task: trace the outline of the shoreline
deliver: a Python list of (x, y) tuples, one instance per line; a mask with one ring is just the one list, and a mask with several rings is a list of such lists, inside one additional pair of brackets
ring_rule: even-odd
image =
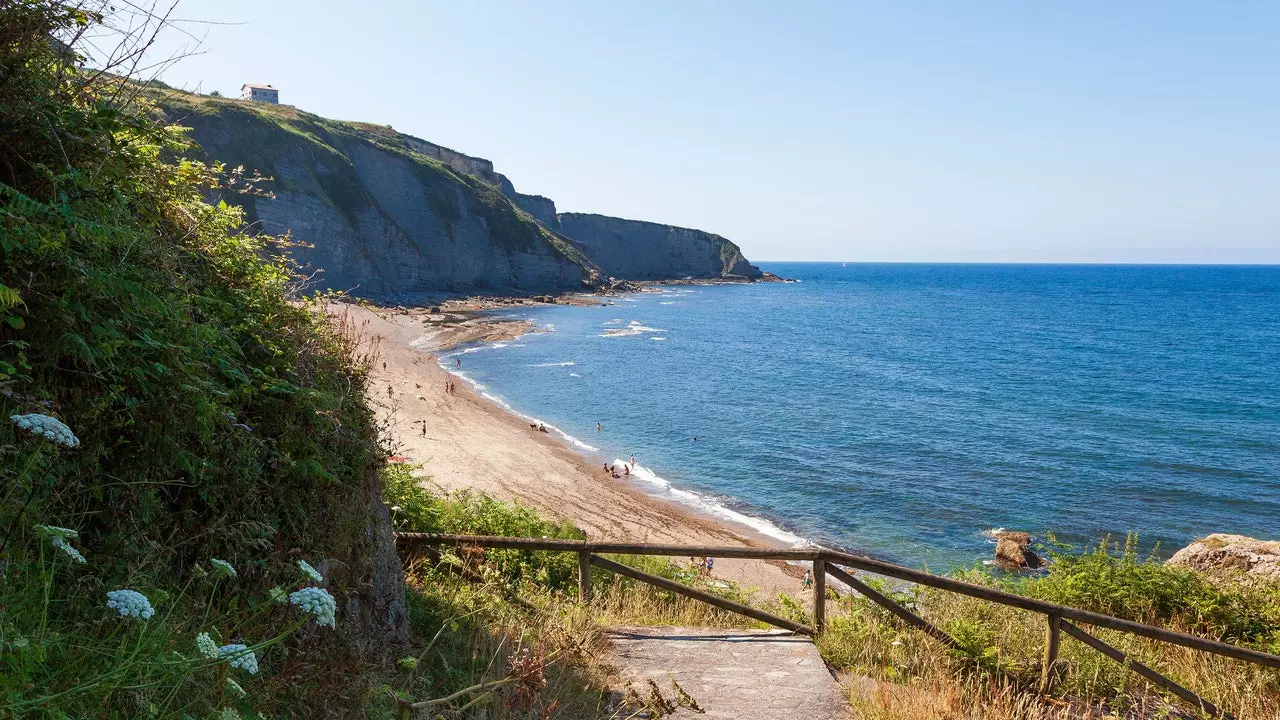
[[(383, 307), (337, 303), (328, 308), (331, 315), (345, 318), (360, 337), (361, 349), (376, 354), (370, 374), (369, 398), (393, 443), (393, 453), (408, 457), (424, 485), (445, 491), (476, 490), (502, 500), (517, 501), (548, 517), (570, 521), (594, 539), (678, 544), (773, 548), (791, 546), (745, 524), (716, 517), (646, 490), (643, 479), (614, 479), (584, 452), (604, 453), (565, 433), (540, 432), (530, 426), (530, 419), (483, 392), (476, 382), (442, 367), (442, 355), (465, 344), (509, 342), (537, 328), (527, 321), (492, 318), (485, 311), (512, 305), (513, 301), (452, 300), (427, 308)], [(717, 559), (713, 575), (750, 591), (799, 593), (803, 568), (780, 561)], [(598, 304), (602, 296), (574, 295), (575, 304)], [(463, 379), (451, 394), (444, 389), (449, 379)]]

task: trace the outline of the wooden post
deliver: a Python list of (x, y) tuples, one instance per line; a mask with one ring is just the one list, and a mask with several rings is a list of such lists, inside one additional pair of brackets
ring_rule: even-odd
[(590, 602), (592, 598), (590, 558), (590, 553), (587, 551), (578, 551), (579, 577), (579, 588), (580, 602), (585, 604)]
[(812, 562), (812, 570), (814, 594), (814, 628), (816, 633), (821, 634), (825, 626), (826, 575), (825, 560), (817, 559)]
[(1040, 691), (1042, 695), (1049, 693), (1053, 686), (1059, 649), (1060, 633), (1062, 622), (1061, 616), (1055, 615), (1048, 615)]

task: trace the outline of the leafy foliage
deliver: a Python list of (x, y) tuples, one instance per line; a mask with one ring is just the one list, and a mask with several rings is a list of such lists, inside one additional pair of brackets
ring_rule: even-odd
[[(56, 416), (76, 431), (80, 449), (53, 451), (5, 423), (0, 433), (0, 533), (4, 534), (0, 560), (0, 642), (24, 639), (24, 652), (0, 653), (0, 707), (14, 697), (59, 696), (40, 711), (82, 717), (121, 715), (158, 693), (172, 692), (204, 701), (217, 696), (194, 691), (183, 673), (147, 674), (166, 666), (150, 652), (195, 627), (182, 617), (190, 610), (227, 621), (239, 633), (273, 635), (232, 612), (282, 580), (295, 557), (330, 557), (359, 568), (367, 504), (382, 460), (352, 339), (330, 325), (318, 308), (288, 299), (294, 276), (276, 240), (242, 232), (242, 214), (231, 206), (205, 204), (202, 191), (230, 182), (216, 167), (170, 159), (188, 154), (184, 132), (154, 123), (144, 101), (129, 80), (81, 68), (70, 50), (50, 37), (70, 37), (101, 19), (69, 1), (4, 1), (0, 21), (0, 242), (0, 417), (32, 412)], [(121, 587), (140, 588), (162, 606), (146, 632), (126, 637), (103, 621), (101, 591)], [(241, 595), (217, 595), (204, 605), (183, 594), (196, 567), (213, 555), (239, 567)], [(49, 569), (37, 522), (75, 529), (89, 564), (77, 568)], [(115, 679), (87, 689), (76, 684), (105, 666), (116, 662)], [(300, 691), (304, 683), (284, 683), (258, 694), (264, 704)], [(322, 684), (330, 694), (350, 692), (350, 682)], [(324, 710), (324, 690), (307, 698)], [(264, 667), (277, 667), (282, 658), (266, 657)]]

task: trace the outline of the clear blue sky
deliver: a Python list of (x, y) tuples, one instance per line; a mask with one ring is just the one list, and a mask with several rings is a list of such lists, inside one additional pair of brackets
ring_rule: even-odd
[(183, 0), (179, 17), (246, 24), (186, 27), (206, 37), (203, 55), (185, 60), (163, 75), (170, 84), (236, 95), (242, 82), (272, 83), (284, 101), (320, 115), (381, 123), (494, 162), (521, 191), (552, 197), (562, 211), (595, 212), (702, 228), (733, 238), (755, 260), (838, 260), (1094, 262), (1280, 262), (1280, 2), (767, 2), (411, 2), (407, 0)]

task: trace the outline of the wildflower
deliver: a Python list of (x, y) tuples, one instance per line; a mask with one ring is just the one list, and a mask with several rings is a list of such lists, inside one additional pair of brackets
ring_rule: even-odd
[(26, 430), (57, 444), (69, 448), (77, 448), (81, 443), (68, 426), (53, 417), (42, 414), (35, 413), (22, 415), (13, 415), (9, 418), (21, 429)]
[(212, 716), (216, 720), (241, 720), (241, 715), (233, 708), (228, 707), (219, 711)]
[(415, 670), (418, 664), (418, 658), (411, 656), (405, 656), (398, 659), (397, 663), (399, 667), (407, 671), (411, 671)]
[(117, 610), (121, 617), (136, 617), (144, 619), (148, 619), (154, 616), (154, 610), (149, 600), (139, 592), (129, 589), (123, 589), (107, 592), (108, 607)]
[(311, 614), (316, 616), (318, 625), (335, 628), (336, 601), (328, 591), (317, 587), (308, 587), (290, 594), (289, 599), (292, 604)]
[(67, 555), (74, 561), (83, 564), (86, 560), (79, 550), (72, 546), (69, 541), (79, 538), (78, 532), (72, 529), (46, 525), (36, 525), (35, 529), (43, 535), (49, 538), (52, 546), (60, 550)]
[(269, 597), (271, 601), (280, 604), (284, 604), (288, 601), (288, 596), (283, 586), (274, 586), (269, 591)]
[(215, 558), (211, 558), (208, 562), (213, 566), (215, 575), (235, 578), (238, 574), (234, 567), (229, 563), (223, 560)]
[(195, 643), (198, 652), (205, 657), (211, 659), (216, 659), (220, 657), (218, 647), (208, 633), (202, 632), (197, 635)]
[(241, 685), (232, 678), (228, 677), (226, 680), (226, 687), (235, 698), (243, 698), (247, 696), (247, 693)]
[(231, 667), (245, 670), (248, 674), (256, 674), (258, 670), (258, 663), (255, 654), (243, 644), (230, 644), (218, 648), (218, 654), (227, 659)]
[(302, 574), (312, 581), (318, 583), (323, 582), (324, 578), (314, 567), (304, 560), (299, 560), (297, 564)]

